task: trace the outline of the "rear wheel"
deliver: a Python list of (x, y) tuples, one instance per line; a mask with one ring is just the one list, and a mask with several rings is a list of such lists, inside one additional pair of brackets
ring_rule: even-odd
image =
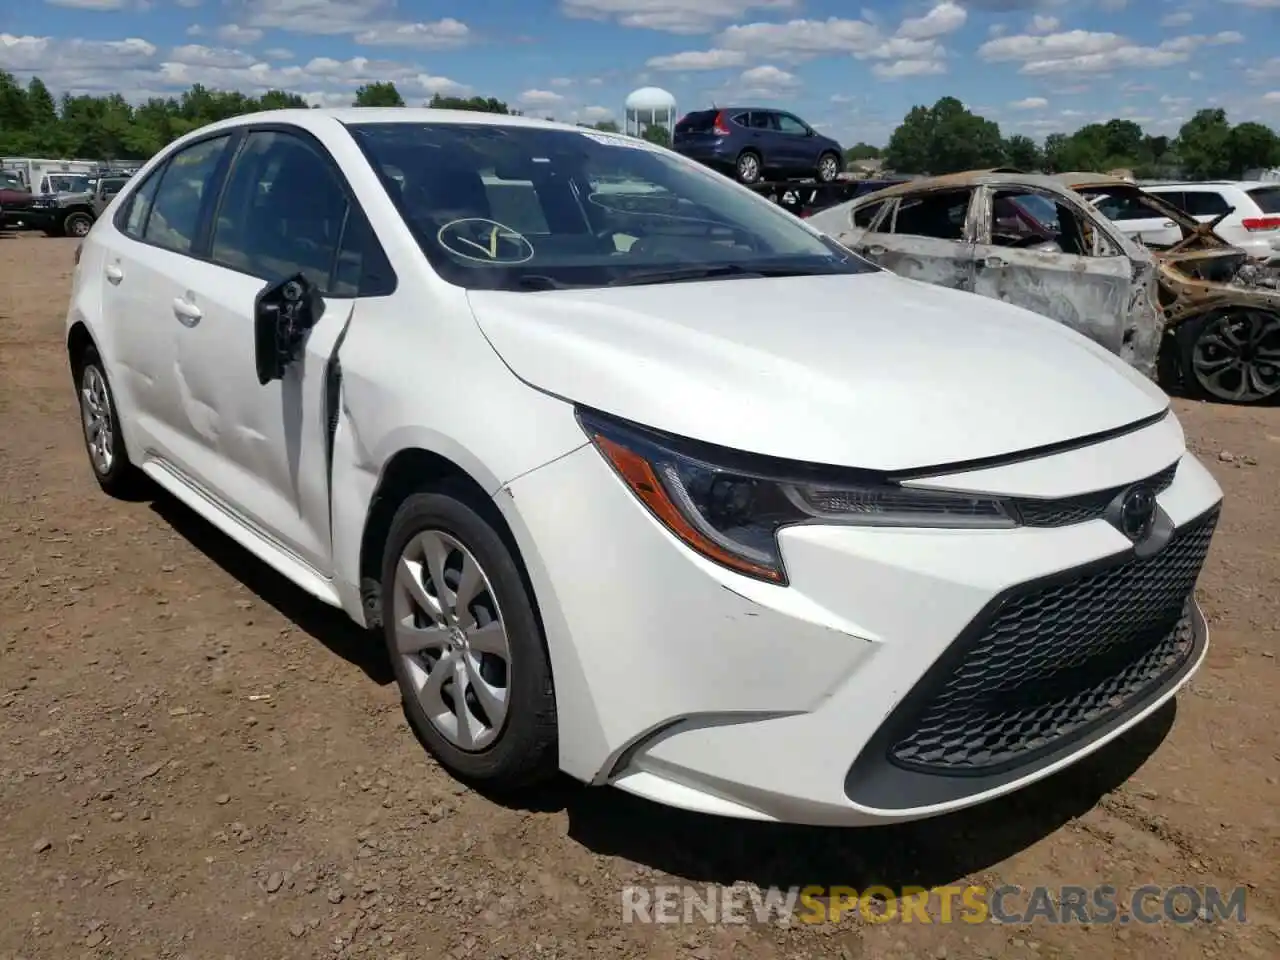
[(819, 160), (816, 175), (817, 181), (826, 183), (835, 181), (840, 173), (840, 165), (838, 156), (833, 153), (826, 153)]
[(1201, 396), (1236, 404), (1258, 403), (1280, 394), (1280, 315), (1263, 310), (1238, 308), (1209, 313), (1186, 321), (1177, 330), (1183, 382), (1188, 390)]
[(62, 222), (62, 232), (69, 237), (82, 238), (88, 234), (94, 222), (90, 215), (82, 211), (73, 211), (65, 216)]
[(408, 497), (395, 514), (385, 548), (382, 577), (383, 631), (407, 715), (421, 739), (439, 762), (458, 777), (501, 790), (519, 789), (552, 776), (559, 770), (554, 687), (541, 627), (518, 562), (483, 508), (473, 508), (464, 495), (428, 491)]
[(129, 459), (120, 427), (119, 414), (104, 366), (96, 348), (88, 346), (76, 362), (75, 378), (86, 449), (95, 478), (102, 489), (111, 496), (130, 498), (139, 488), (140, 475)]
[(759, 155), (749, 150), (743, 152), (738, 158), (736, 165), (736, 175), (738, 180), (745, 184), (755, 183), (760, 179), (762, 168), (761, 159)]

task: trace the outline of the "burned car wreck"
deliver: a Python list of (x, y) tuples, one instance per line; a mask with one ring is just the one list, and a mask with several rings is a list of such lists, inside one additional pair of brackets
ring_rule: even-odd
[[(1126, 181), (1095, 174), (1034, 175), (1008, 170), (984, 170), (906, 182), (820, 212), (808, 221), (853, 251), (900, 275), (1014, 303), (1078, 330), (1166, 387), (1236, 403), (1254, 403), (1280, 393), (1280, 294), (1275, 273), (1250, 262), (1246, 254), (1223, 241), (1211, 228)], [(1108, 202), (1147, 202), (1182, 229), (1183, 240), (1164, 249), (1151, 249), (1126, 237), (1104, 214)]]

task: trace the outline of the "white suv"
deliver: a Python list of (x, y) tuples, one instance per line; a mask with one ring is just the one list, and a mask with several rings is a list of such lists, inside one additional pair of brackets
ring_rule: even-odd
[[(1223, 214), (1227, 214), (1214, 229), (1228, 243), (1240, 248), (1256, 259), (1267, 261), (1280, 260), (1280, 183), (1256, 181), (1215, 181), (1143, 185), (1144, 191), (1158, 195), (1203, 223), (1210, 222)], [(1146, 232), (1139, 221), (1119, 219), (1116, 224), (1125, 232), (1130, 234)], [(1180, 237), (1175, 228), (1172, 232), (1175, 241)]]
[(94, 224), (78, 257), (66, 337), (92, 470), (109, 493), (147, 476), (264, 561), (386, 645), (409, 718), (435, 756), (457, 776), (505, 789), (562, 771), (680, 807), (756, 819), (851, 825), (914, 819), (972, 805), (1049, 776), (1123, 733), (1172, 698), (1204, 660), (1208, 633), (1193, 591), (1217, 521), (1222, 491), (1186, 446), (1165, 394), (1110, 352), (1056, 322), (1011, 305), (901, 278), (858, 258), (776, 205), (697, 163), (638, 139), (511, 116), (401, 108), (265, 112), (221, 122), (184, 136), (152, 159)]

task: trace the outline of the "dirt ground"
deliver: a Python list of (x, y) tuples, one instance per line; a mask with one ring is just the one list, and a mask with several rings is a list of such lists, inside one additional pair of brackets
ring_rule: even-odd
[[(1175, 401), (1189, 438), (1227, 491), (1225, 513), (1200, 590), (1213, 633), (1207, 664), (1173, 707), (1100, 754), (1035, 789), (962, 815), (888, 830), (816, 830), (722, 821), (662, 809), (618, 793), (563, 784), (514, 809), (460, 787), (428, 759), (404, 721), (384, 655), (338, 614), (305, 597), (172, 499), (121, 504), (98, 493), (84, 453), (61, 338), (75, 241), (0, 235), (0, 959), (47, 958), (540, 957), (765, 958), (1280, 957), (1280, 734), (1277, 730), (1277, 643), (1280, 627), (1280, 407), (1256, 410)], [(1248, 886), (1247, 922), (1128, 925), (874, 923), (857, 916), (823, 925), (623, 924), (620, 893), (625, 884), (682, 883), (779, 885), (1112, 884), (1124, 895), (1142, 884)]]

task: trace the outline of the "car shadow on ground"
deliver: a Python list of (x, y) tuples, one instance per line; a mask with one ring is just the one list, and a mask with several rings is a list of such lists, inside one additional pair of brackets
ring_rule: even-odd
[(353, 664), (379, 685), (392, 684), (394, 677), (386, 650), (379, 636), (361, 628), (341, 612), (311, 596), (249, 552), (182, 503), (149, 483), (151, 489), (137, 499), (149, 501), (151, 509), (177, 533), (231, 576), (243, 584), (261, 600), (317, 640), (333, 653)]
[[(720, 818), (665, 807), (609, 788), (590, 788), (562, 776), (546, 787), (512, 796), (478, 790), (494, 803), (516, 810), (567, 813), (570, 838), (594, 853), (621, 858), (694, 883), (752, 882), (759, 886), (847, 885), (861, 890), (871, 885), (935, 887), (982, 871), (1030, 847), (1092, 809), (1106, 795), (1127, 781), (1165, 739), (1176, 717), (1176, 701), (1091, 756), (1043, 782), (987, 804), (947, 816), (895, 826), (865, 829), (803, 827)], [(394, 679), (383, 644), (339, 612), (307, 594), (164, 491), (152, 487), (150, 496), (139, 496), (170, 527), (260, 599), (382, 686)]]
[(1170, 702), (1141, 724), (1087, 758), (1047, 780), (1003, 798), (954, 814), (896, 826), (856, 829), (804, 827), (719, 818), (672, 809), (610, 789), (590, 788), (561, 780), (523, 805), (535, 809), (565, 809), (569, 818), (569, 837), (595, 853), (620, 857), (693, 883), (752, 882), (759, 886), (848, 885), (860, 890), (872, 885), (936, 887), (978, 873), (1030, 847), (1092, 809), (1106, 795), (1127, 781), (1165, 739), (1176, 717), (1176, 702)]

